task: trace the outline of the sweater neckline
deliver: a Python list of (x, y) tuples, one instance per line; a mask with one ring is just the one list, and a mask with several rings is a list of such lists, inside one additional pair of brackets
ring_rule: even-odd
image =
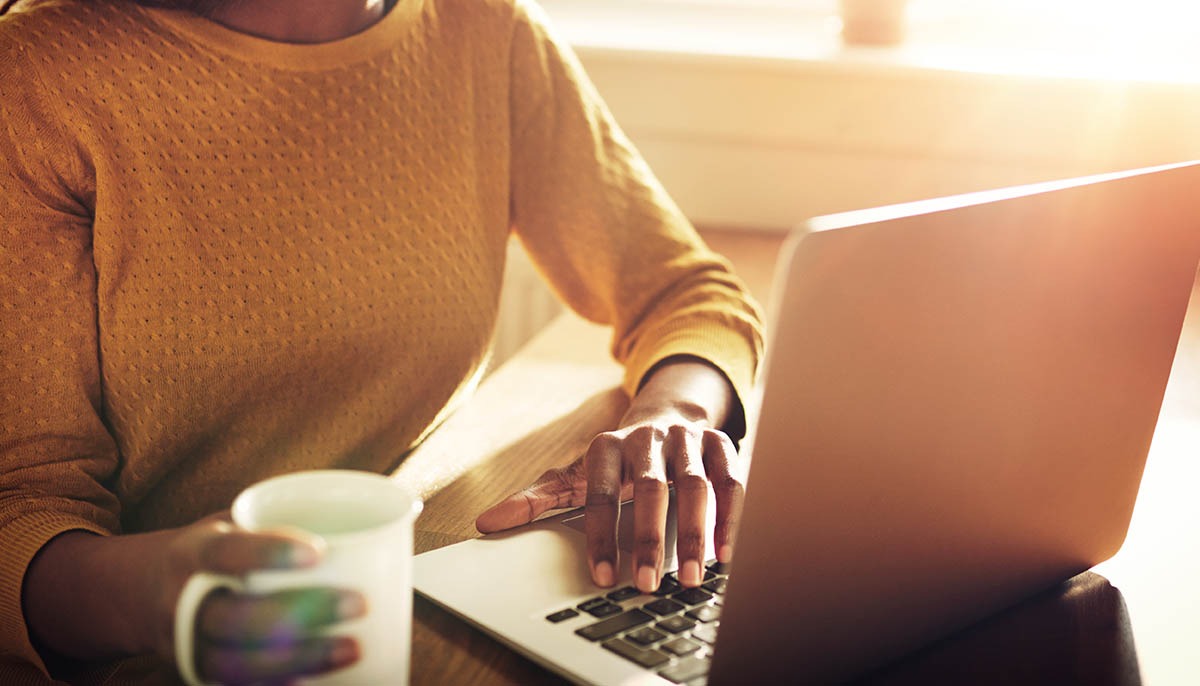
[(420, 13), (424, 0), (398, 0), (382, 18), (361, 31), (341, 39), (319, 43), (291, 43), (272, 40), (237, 31), (219, 23), (186, 11), (137, 6), (139, 10), (155, 22), (174, 32), (211, 49), (243, 61), (262, 63), (282, 69), (296, 71), (318, 71), (336, 68), (367, 60), (394, 47), (405, 27), (411, 26), (412, 20)]

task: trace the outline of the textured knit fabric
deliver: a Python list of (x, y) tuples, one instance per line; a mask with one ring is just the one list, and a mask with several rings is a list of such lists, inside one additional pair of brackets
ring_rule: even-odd
[(112, 535), (181, 525), (228, 506), (239, 489), (273, 474), (321, 466), (388, 471), (468, 389), (484, 364), (494, 326), (506, 244), (514, 232), (562, 299), (585, 317), (614, 327), (613, 354), (626, 365), (630, 393), (656, 362), (679, 353), (705, 357), (724, 372), (744, 399), (762, 346), (756, 310), (724, 261), (707, 251), (617, 127), (567, 48), (548, 31), (538, 8), (517, 0), (402, 0), (377, 24), (345, 40), (315, 45), (280, 44), (244, 35), (195, 16), (107, 0), (47, 0), (0, 18), (0, 657), (43, 668), (27, 636), (21, 603), (22, 576), (34, 555), (51, 537), (74, 528)]

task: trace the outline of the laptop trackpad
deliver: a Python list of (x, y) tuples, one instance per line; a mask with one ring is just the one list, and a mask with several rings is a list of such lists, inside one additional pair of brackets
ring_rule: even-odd
[[(674, 488), (670, 489), (664, 545), (664, 569), (671, 570), (677, 567), (676, 556), (676, 500)], [(635, 541), (634, 524), (634, 505), (633, 500), (621, 503), (618, 525), (618, 546), (621, 551), (632, 554), (634, 550)], [(577, 514), (569, 516), (561, 520), (562, 524), (580, 533), (585, 535), (585, 516), (581, 508)]]

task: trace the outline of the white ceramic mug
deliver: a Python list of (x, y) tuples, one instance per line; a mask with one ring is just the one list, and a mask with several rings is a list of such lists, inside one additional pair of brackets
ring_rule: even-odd
[(206, 686), (196, 671), (194, 648), (195, 614), (207, 593), (222, 588), (257, 594), (301, 587), (327, 587), (356, 590), (366, 598), (367, 615), (330, 626), (325, 633), (350, 636), (358, 642), (361, 659), (348, 667), (301, 681), (314, 686), (408, 684), (411, 635), (413, 524), (423, 504), (387, 477), (372, 473), (344, 470), (317, 470), (288, 474), (261, 481), (241, 493), (232, 504), (233, 523), (249, 532), (285, 526), (298, 528), (324, 538), (328, 548), (320, 564), (311, 568), (254, 572), (244, 578), (210, 573), (197, 573), (188, 580), (176, 604), (175, 629), (176, 662), (183, 680), (192, 686)]

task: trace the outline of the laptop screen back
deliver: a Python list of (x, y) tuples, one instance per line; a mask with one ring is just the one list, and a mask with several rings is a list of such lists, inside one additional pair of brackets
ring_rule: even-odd
[(785, 247), (775, 294), (767, 367), (737, 552), (710, 683), (829, 681), (865, 671), (1092, 566), (1117, 552), (1125, 535), (1200, 256), (1200, 166), (1184, 165), (960, 200), (857, 215), (861, 223), (808, 233)]

